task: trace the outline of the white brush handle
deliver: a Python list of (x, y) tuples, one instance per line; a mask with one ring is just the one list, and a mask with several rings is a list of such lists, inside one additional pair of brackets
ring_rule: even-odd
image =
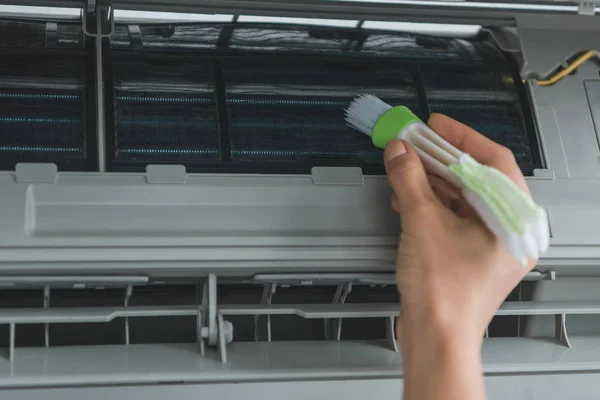
[(450, 171), (448, 166), (459, 163), (462, 157), (469, 157), (446, 141), (422, 122), (418, 121), (406, 126), (397, 137), (411, 143), (415, 148), (428, 172), (435, 174), (461, 189), (464, 197), (477, 213), (492, 232), (498, 237), (521, 264), (527, 265), (529, 259), (538, 259), (540, 252), (546, 252), (548, 246), (548, 230), (547, 219), (536, 220), (520, 234), (505, 229), (489, 207), (479, 195), (463, 185), (461, 179)]
[(478, 195), (465, 187), (462, 192), (464, 197), (477, 213), (486, 225), (506, 247), (513, 256), (525, 267), (528, 262), (528, 257), (536, 258), (539, 256), (537, 245), (530, 246), (528, 242), (529, 236), (534, 240), (532, 235), (528, 235), (521, 237), (513, 232), (509, 232), (503, 228), (496, 217)]
[(398, 138), (407, 141), (415, 148), (427, 170), (451, 183), (458, 188), (463, 188), (461, 180), (454, 174), (449, 171), (447, 166), (458, 163), (460, 157), (463, 153), (453, 146), (422, 122), (417, 121), (407, 126), (399, 133)]

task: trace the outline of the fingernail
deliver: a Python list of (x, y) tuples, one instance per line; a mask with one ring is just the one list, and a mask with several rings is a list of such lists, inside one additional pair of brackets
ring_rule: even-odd
[(395, 158), (406, 153), (406, 147), (402, 140), (394, 140), (387, 143), (385, 151), (384, 156), (385, 161), (390, 161)]

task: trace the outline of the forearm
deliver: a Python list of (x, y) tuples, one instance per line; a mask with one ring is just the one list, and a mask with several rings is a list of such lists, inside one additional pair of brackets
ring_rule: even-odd
[(486, 396), (483, 379), (480, 350), (480, 342), (477, 338), (474, 342), (454, 335), (420, 332), (403, 344), (404, 400), (484, 400)]

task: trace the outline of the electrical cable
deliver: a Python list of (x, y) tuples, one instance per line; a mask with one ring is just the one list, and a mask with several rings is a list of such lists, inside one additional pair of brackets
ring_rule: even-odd
[(594, 50), (589, 50), (580, 56), (567, 66), (567, 67), (545, 80), (537, 80), (536, 83), (540, 86), (550, 86), (555, 84), (574, 71), (580, 66), (587, 61), (596, 56), (600, 57), (600, 53)]

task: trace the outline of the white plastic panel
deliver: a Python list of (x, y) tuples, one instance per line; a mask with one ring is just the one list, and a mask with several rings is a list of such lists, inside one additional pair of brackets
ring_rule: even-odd
[[(385, 177), (360, 177), (351, 169), (346, 177), (337, 169), (329, 176), (322, 168), (315, 176), (189, 175), (183, 177), (185, 183), (147, 183), (148, 176), (141, 174), (59, 173), (52, 179), (56, 183), (29, 183), (34, 177), (22, 174), (6, 173), (0, 173), (0, 241), (0, 269), (7, 272), (50, 271), (54, 273), (67, 270), (92, 272), (107, 269), (144, 271), (160, 268), (172, 269), (176, 267), (229, 274), (249, 267), (254, 275), (263, 271), (285, 270), (289, 272), (314, 271), (392, 270), (399, 228), (398, 217), (389, 207), (391, 191)], [(540, 261), (541, 265), (589, 264), (589, 260), (600, 257), (600, 225), (594, 223), (600, 216), (599, 194), (600, 180), (530, 178), (528, 182), (536, 201), (547, 206), (552, 233), (551, 249)]]
[[(37, 242), (67, 238), (69, 243), (78, 242), (97, 243), (96, 239), (104, 239), (114, 243), (122, 241), (114, 236), (127, 237), (132, 240), (165, 236), (193, 237), (264, 236), (395, 236), (398, 230), (395, 217), (389, 207), (371, 207), (372, 201), (382, 198), (389, 199), (390, 190), (384, 178), (369, 179), (362, 185), (314, 184), (310, 176), (206, 176), (196, 175), (187, 177), (187, 184), (147, 184), (143, 174), (59, 174), (56, 184), (16, 184), (11, 173), (0, 174), (0, 193), (4, 206), (0, 213), (0, 218), (4, 223), (0, 234), (4, 240), (15, 243), (30, 240)], [(9, 232), (6, 228), (9, 223), (17, 229)], [(93, 240), (82, 238), (89, 235)]]
[[(507, 399), (520, 400), (540, 399), (549, 400), (560, 400), (566, 398), (574, 400), (591, 400), (600, 389), (599, 375), (592, 373), (575, 375), (571, 374), (515, 375), (491, 375), (485, 377), (487, 396), (488, 400), (503, 400)], [(278, 387), (270, 387), (258, 384), (249, 387), (245, 385), (238, 389), (246, 389), (246, 398), (251, 399), (255, 392), (259, 397), (261, 392), (268, 399), (269, 394), (278, 389), (282, 390), (284, 385), (288, 385), (286, 389), (291, 395), (290, 399), (299, 398), (307, 391), (322, 394), (324, 398), (334, 398), (339, 392), (340, 398), (353, 399), (373, 398), (378, 399), (398, 398), (398, 393), (401, 389), (401, 383), (396, 380), (360, 380), (362, 381), (326, 382), (303, 382), (295, 384), (285, 383)]]
[[(154, 384), (159, 382), (188, 383), (240, 382), (257, 381), (399, 378), (401, 374), (401, 355), (384, 346), (386, 342), (316, 341), (312, 342), (281, 342), (233, 343), (228, 346), (228, 364), (221, 364), (217, 352), (210, 350), (202, 358), (196, 345), (148, 345), (32, 348), (16, 348), (14, 363), (4, 359), (0, 359), (0, 387), (22, 387), (131, 384)], [(517, 374), (538, 373), (591, 372), (600, 368), (600, 342), (598, 338), (570, 338), (573, 348), (569, 349), (551, 341), (521, 338), (485, 339), (483, 350), (484, 370), (486, 374)]]
[[(89, 237), (144, 237), (177, 236), (198, 237), (262, 235), (285, 236), (393, 236), (397, 228), (384, 210), (376, 213), (359, 211), (370, 207), (371, 194), (360, 187), (319, 187), (312, 185), (291, 187), (287, 185), (257, 188), (249, 185), (129, 185), (125, 186), (84, 184), (75, 186), (67, 185), (31, 184), (28, 189), (25, 202), (34, 209), (26, 211), (27, 236), (44, 238)], [(383, 192), (384, 188), (375, 191)]]
[[(84, 398), (90, 400), (103, 400), (108, 398), (116, 400), (130, 400), (135, 397), (151, 400), (170, 400), (174, 398), (182, 400), (196, 400), (201, 396), (207, 398), (217, 398), (257, 400), (279, 400), (284, 392), (285, 398), (291, 400), (297, 400), (309, 398), (360, 400), (367, 398), (380, 399), (400, 399), (402, 391), (402, 379), (355, 379), (349, 380), (251, 383), (223, 384), (181, 384), (108, 387), (58, 388), (33, 389), (28, 391), (10, 389), (0, 392), (5, 400), (28, 400), (32, 398), (43, 398), (47, 400), (59, 400)], [(489, 400), (528, 400), (533, 399), (556, 400), (595, 400), (600, 388), (600, 373), (576, 374), (557, 374), (534, 375), (493, 375), (484, 377)]]

